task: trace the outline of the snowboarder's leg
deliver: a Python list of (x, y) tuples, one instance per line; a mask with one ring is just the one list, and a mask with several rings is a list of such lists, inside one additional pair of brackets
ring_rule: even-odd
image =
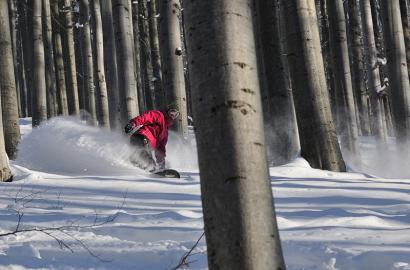
[(149, 171), (154, 169), (155, 167), (155, 162), (152, 156), (151, 149), (149, 143), (149, 142), (145, 136), (138, 134), (131, 136), (130, 141), (130, 142), (134, 147), (135, 145), (135, 152), (131, 155), (130, 159), (133, 164), (141, 169)]

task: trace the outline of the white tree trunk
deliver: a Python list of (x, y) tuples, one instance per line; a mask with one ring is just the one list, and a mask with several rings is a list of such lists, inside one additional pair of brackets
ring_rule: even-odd
[[(13, 61), (12, 43), (11, 39), (9, 19), (9, 13), (7, 1), (0, 1), (0, 70), (0, 78), (1, 104), (2, 110), (0, 110), (3, 120), (1, 126), (1, 137), (2, 145), (0, 145), (0, 159), (4, 159), (2, 151), (3, 153), (5, 149), (11, 159), (15, 159), (17, 152), (17, 146), (20, 139), (19, 119), (16, 92), (15, 73)], [(3, 128), (4, 130), (4, 137), (3, 134)]]
[(178, 105), (181, 115), (175, 125), (175, 128), (182, 137), (186, 138), (188, 130), (187, 125), (187, 105), (185, 83), (182, 54), (182, 42), (181, 37), (180, 22), (179, 18), (181, 9), (179, 0), (158, 0), (158, 6), (160, 15), (159, 22), (159, 33), (163, 77), (163, 84), (165, 91), (167, 105), (174, 103)]
[(301, 145), (301, 154), (309, 162), (312, 167), (335, 171), (345, 171), (346, 169), (341, 153), (332, 118), (321, 51), (319, 31), (314, 0), (304, 0), (290, 1), (282, 0), (282, 5), (284, 9), (285, 15), (287, 35), (287, 57), (289, 64), (296, 113)]
[(121, 103), (121, 117), (122, 125), (124, 125), (132, 118), (139, 114), (136, 80), (134, 70), (133, 48), (132, 28), (131, 26), (129, 4), (127, 0), (114, 0), (113, 5), (114, 25), (116, 40), (118, 79)]
[(373, 30), (373, 22), (371, 10), (370, 0), (362, 0), (360, 3), (362, 17), (363, 31), (364, 35), (363, 38), (365, 50), (365, 66), (367, 73), (367, 77), (368, 89), (370, 96), (372, 112), (371, 120), (373, 133), (380, 142), (382, 143), (386, 141), (387, 137), (386, 131), (383, 127), (383, 123), (381, 107), (381, 101), (378, 95), (378, 91), (380, 91), (381, 87), (380, 80), (379, 69), (377, 65), (377, 52), (374, 33)]
[(79, 101), (78, 92), (77, 75), (76, 58), (74, 45), (73, 26), (71, 11), (71, 0), (64, 0), (63, 16), (64, 20), (65, 30), (65, 42), (67, 51), (68, 59), (66, 59), (68, 66), (68, 71), (67, 75), (68, 81), (68, 98), (69, 112), (70, 114), (79, 115)]
[(103, 31), (102, 26), (101, 11), (100, 4), (100, 0), (92, 0), (93, 4), (93, 10), (95, 26), (95, 36), (96, 50), (97, 66), (97, 70), (99, 90), (99, 102), (101, 110), (100, 109), (101, 113), (100, 117), (101, 121), (100, 126), (106, 128), (110, 128), (109, 116), (108, 97), (107, 90), (107, 86), (105, 78), (104, 55)]
[(66, 117), (68, 114), (68, 106), (66, 84), (66, 79), (64, 63), (63, 55), (62, 42), (62, 38), (61, 34), (62, 30), (59, 18), (60, 18), (60, 14), (57, 0), (51, 0), (52, 13), (56, 21), (53, 28), (53, 41), (55, 61), (56, 71), (57, 84), (58, 94), (57, 93), (58, 99), (58, 112)]
[(43, 29), (45, 34), (44, 37), (45, 64), (46, 70), (46, 92), (48, 117), (53, 117), (57, 115), (57, 101), (56, 78), (54, 64), (54, 55), (52, 41), (52, 20), (51, 15), (50, 0), (42, 0), (43, 15)]
[(123, 128), (120, 125), (121, 120), (120, 111), (120, 102), (118, 85), (117, 68), (117, 62), (115, 40), (113, 24), (113, 20), (112, 5), (111, 0), (101, 0), (101, 14), (103, 27), (104, 51), (105, 75), (106, 73), (107, 89), (108, 94), (109, 110), (110, 126), (112, 129)]
[(362, 135), (368, 136), (371, 134), (369, 114), (368, 97), (368, 92), (366, 88), (364, 74), (364, 50), (363, 41), (362, 20), (360, 14), (360, 9), (359, 5), (358, 0), (352, 0), (348, 2), (349, 6), (349, 32), (351, 36), (350, 44), (351, 44), (352, 59), (351, 63), (352, 73), (352, 82), (357, 104), (360, 122), (360, 130)]
[(156, 0), (150, 0), (148, 4), (149, 27), (151, 48), (151, 55), (154, 79), (153, 80), (155, 95), (155, 108), (161, 108), (165, 106), (165, 98), (164, 91), (162, 83), (162, 76), (161, 65), (160, 52), (159, 37), (158, 28), (157, 15)]
[(335, 80), (335, 89), (340, 99), (340, 103), (337, 107), (338, 118), (341, 129), (339, 134), (342, 138), (342, 145), (348, 149), (353, 154), (359, 154), (358, 143), (358, 134), (356, 118), (355, 104), (353, 94), (352, 80), (351, 75), (349, 54), (348, 50), (345, 15), (342, 0), (327, 0), (327, 4), (329, 15), (330, 35), (330, 39), (332, 58), (332, 62), (334, 70)]
[(382, 5), (384, 29), (384, 34), (386, 46), (386, 51), (389, 79), (391, 87), (390, 88), (394, 123), (397, 141), (401, 143), (410, 142), (410, 86), (407, 65), (406, 54), (403, 31), (400, 9), (399, 0), (381, 0)]
[(33, 51), (34, 49), (33, 58), (33, 81), (34, 91), (33, 96), (34, 100), (33, 105), (33, 120), (32, 122), (33, 126), (38, 126), (42, 122), (47, 120), (46, 80), (45, 79), (45, 60), (42, 30), (42, 0), (33, 0), (33, 23), (32, 27), (33, 37)]
[(89, 123), (92, 125), (97, 125), (96, 99), (95, 94), (94, 72), (93, 55), (92, 47), (91, 42), (90, 23), (89, 0), (80, 0), (81, 5), (80, 9), (83, 26), (82, 31), (82, 37), (81, 41), (83, 44), (84, 55), (83, 56), (83, 64), (85, 84), (86, 89), (87, 93), (88, 101)]
[(295, 139), (296, 131), (296, 126), (293, 107), (293, 100), (288, 77), (288, 69), (286, 61), (283, 56), (284, 55), (282, 43), (280, 39), (281, 35), (280, 30), (280, 11), (279, 2), (275, 1), (256, 0), (258, 25), (261, 45), (259, 59), (261, 60), (262, 72), (262, 80), (266, 80), (265, 84), (261, 83), (262, 93), (262, 103), (264, 111), (265, 129), (268, 140), (268, 150), (269, 156), (275, 165), (285, 164), (295, 157), (298, 151), (298, 138)]
[(184, 3), (189, 70), (192, 89), (193, 105), (201, 180), (201, 186), (209, 269), (234, 269), (285, 269), (272, 199), (272, 194), (268, 172), (263, 127), (263, 116), (258, 76), (253, 19), (253, 0), (209, 0), (207, 1), (188, 1)]

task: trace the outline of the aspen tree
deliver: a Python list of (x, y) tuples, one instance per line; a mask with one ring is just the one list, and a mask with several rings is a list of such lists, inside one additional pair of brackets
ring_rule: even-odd
[(320, 44), (320, 39), (314, 0), (302, 0), (290, 1), (282, 0), (281, 3), (284, 9), (284, 14), (286, 22), (287, 38), (287, 50), (286, 54), (289, 62), (290, 75), (292, 84), (292, 91), (295, 103), (295, 107), (301, 146), (301, 155), (309, 162), (312, 167), (317, 168), (335, 171), (345, 171), (346, 169), (341, 153), (332, 118), (328, 93)]
[(163, 84), (165, 92), (167, 104), (173, 103), (178, 105), (181, 114), (174, 126), (175, 130), (183, 137), (186, 138), (188, 130), (187, 121), (187, 106), (185, 82), (182, 54), (182, 46), (180, 22), (181, 11), (180, 2), (179, 0), (162, 0), (157, 2), (160, 14), (159, 21), (159, 36), (161, 47), (160, 46), (162, 64)]
[(136, 80), (134, 70), (133, 47), (132, 27), (130, 17), (129, 5), (127, 0), (116, 0), (112, 2), (113, 4), (113, 9), (114, 25), (116, 40), (117, 64), (118, 87), (120, 91), (121, 111), (121, 124), (123, 126), (132, 118), (139, 114)]
[(32, 122), (33, 126), (38, 126), (42, 122), (47, 120), (47, 101), (46, 94), (45, 63), (45, 58), (43, 38), (42, 29), (42, 0), (33, 0), (33, 22), (32, 26), (33, 40), (33, 77), (34, 95), (32, 96), (33, 100), (33, 118)]
[(101, 0), (101, 12), (103, 32), (104, 54), (104, 63), (107, 85), (110, 125), (112, 129), (120, 128), (119, 126), (121, 117), (120, 116), (120, 102), (118, 84), (117, 63), (116, 50), (114, 30), (113, 24), (113, 20), (112, 5), (111, 0)]
[(63, 16), (65, 28), (65, 45), (67, 52), (68, 59), (66, 59), (68, 64), (68, 70), (66, 80), (68, 77), (68, 87), (67, 92), (68, 96), (69, 114), (79, 115), (79, 97), (77, 79), (76, 54), (74, 46), (74, 40), (73, 25), (71, 9), (71, 0), (64, 0), (63, 7), (61, 15)]
[(387, 138), (386, 130), (384, 128), (382, 114), (382, 103), (379, 97), (378, 93), (381, 89), (379, 69), (377, 65), (377, 50), (375, 40), (373, 21), (371, 10), (370, 0), (362, 0), (360, 3), (364, 36), (363, 36), (365, 56), (365, 65), (367, 76), (367, 84), (370, 97), (372, 112), (371, 118), (372, 126), (372, 132), (381, 143), (385, 142)]
[(45, 71), (46, 85), (47, 114), (49, 118), (57, 115), (57, 103), (56, 76), (54, 62), (54, 54), (52, 42), (52, 24), (51, 13), (50, 0), (42, 0), (43, 18), (42, 24), (43, 22), (44, 41), (45, 63), (46, 73)]
[(208, 255), (208, 264), (210, 269), (259, 269), (285, 269), (272, 198), (272, 194), (268, 172), (263, 125), (263, 114), (258, 76), (253, 16), (255, 10), (252, 0), (210, 0), (206, 1), (185, 1), (184, 4), (189, 72), (192, 90), (193, 105), (201, 180), (201, 188)]
[(56, 72), (57, 85), (58, 109), (58, 113), (63, 114), (61, 115), (68, 116), (68, 106), (66, 84), (66, 79), (64, 63), (63, 55), (62, 40), (61, 32), (62, 32), (60, 16), (58, 4), (58, 0), (51, 0), (52, 13), (56, 21), (53, 26), (53, 40), (54, 56)]
[(352, 154), (359, 154), (358, 143), (358, 135), (356, 115), (351, 75), (349, 54), (347, 41), (346, 22), (342, 0), (327, 0), (327, 5), (330, 19), (329, 23), (330, 29), (330, 44), (332, 59), (333, 70), (335, 75), (336, 97), (337, 102), (336, 107), (336, 111), (339, 121), (338, 126), (340, 127), (339, 134), (342, 139), (342, 145), (348, 149)]
[(386, 52), (391, 98), (394, 124), (396, 137), (399, 143), (404, 143), (410, 141), (410, 88), (409, 77), (407, 67), (406, 53), (400, 9), (399, 0), (382, 0), (381, 2), (383, 18), (384, 36), (386, 48)]
[(108, 101), (107, 86), (105, 77), (104, 56), (104, 50), (103, 33), (101, 13), (100, 0), (92, 0), (93, 8), (94, 21), (96, 50), (95, 52), (97, 61), (97, 74), (98, 78), (99, 94), (98, 101), (100, 105), (101, 110), (100, 111), (101, 115), (100, 116), (101, 121), (100, 126), (106, 128), (110, 128), (109, 113)]
[[(12, 43), (10, 30), (9, 13), (7, 1), (0, 1), (0, 60), (0, 77), (1, 103), (2, 125), (0, 136), (1, 143), (0, 148), (0, 152), (6, 151), (10, 159), (15, 159), (17, 152), (17, 146), (20, 139), (19, 119), (17, 101), (16, 90), (15, 71), (13, 61)], [(4, 155), (2, 152), (0, 159), (4, 159)], [(2, 176), (1, 181), (5, 180)], [(0, 165), (4, 164), (2, 161)], [(1, 169), (4, 170), (3, 166)]]

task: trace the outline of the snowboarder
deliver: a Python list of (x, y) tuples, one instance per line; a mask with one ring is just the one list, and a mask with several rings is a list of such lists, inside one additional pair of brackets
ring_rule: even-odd
[[(131, 161), (137, 166), (145, 170), (152, 172), (161, 171), (165, 169), (166, 146), (168, 139), (168, 129), (173, 126), (175, 120), (179, 117), (180, 113), (177, 106), (173, 105), (169, 105), (165, 110), (150, 110), (130, 120), (128, 124), (124, 128), (125, 133), (130, 136), (130, 143), (135, 146), (136, 146), (137, 150), (131, 158)], [(152, 150), (154, 150), (156, 162), (152, 156)]]

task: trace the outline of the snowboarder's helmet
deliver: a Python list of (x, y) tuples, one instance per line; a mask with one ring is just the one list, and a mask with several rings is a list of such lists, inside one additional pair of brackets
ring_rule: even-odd
[(178, 106), (176, 103), (172, 103), (167, 106), (167, 112), (169, 116), (170, 117), (174, 120), (179, 117), (180, 114)]
[(170, 117), (174, 120), (178, 118), (180, 114), (180, 112), (176, 109), (169, 109), (168, 112), (167, 112)]

